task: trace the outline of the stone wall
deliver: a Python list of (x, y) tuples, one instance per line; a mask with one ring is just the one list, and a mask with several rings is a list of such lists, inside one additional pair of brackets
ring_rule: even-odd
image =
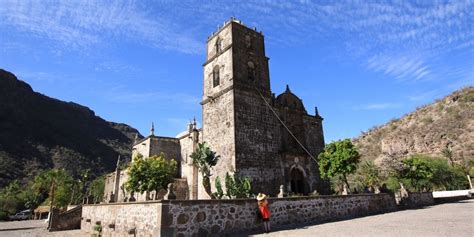
[[(244, 177), (249, 177), (252, 181), (253, 193), (263, 192), (274, 196), (279, 192), (279, 186), (284, 184), (284, 175), (282, 167), (280, 149), (281, 146), (280, 127), (278, 120), (260, 96), (250, 91), (239, 90), (234, 92), (236, 99), (234, 103), (235, 109), (235, 127), (236, 125), (235, 134), (236, 158), (235, 164), (236, 166), (236, 175)], [(271, 99), (265, 98), (269, 101)]]
[[(103, 228), (104, 236), (127, 236), (129, 231), (135, 229), (136, 236), (201, 236), (218, 235), (262, 228), (256, 216), (257, 205), (255, 199), (239, 199), (237, 200), (177, 200), (137, 203), (85, 205), (83, 211), (81, 229), (90, 233), (95, 223), (99, 221)], [(387, 212), (396, 210), (396, 205), (393, 196), (386, 194), (368, 195), (363, 194), (359, 195), (282, 198), (270, 198), (271, 223), (274, 228), (280, 226), (292, 224), (315, 223), (327, 221), (338, 220)], [(109, 229), (109, 225), (115, 227)]]
[(196, 149), (199, 142), (202, 141), (202, 131), (195, 129), (195, 130), (191, 128), (186, 131), (178, 135), (177, 137), (179, 141), (181, 149), (181, 178), (185, 178), (187, 182), (188, 193), (189, 195), (187, 199), (198, 199), (198, 168), (193, 165), (193, 161), (190, 156), (194, 151)]
[[(202, 131), (203, 141), (207, 142), (210, 147), (220, 158), (217, 164), (214, 168), (214, 173), (211, 177), (211, 183), (213, 186), (215, 177), (220, 176), (221, 182), (227, 171), (231, 172), (235, 170), (235, 133), (233, 128), (235, 127), (234, 116), (234, 108), (233, 104), (234, 96), (231, 90), (213, 100), (203, 104), (203, 133)], [(198, 180), (198, 199), (204, 199), (209, 198), (204, 190), (201, 179), (203, 175), (199, 175)]]
[(82, 208), (82, 204), (77, 206), (65, 212), (61, 213), (56, 209), (53, 212), (53, 217), (51, 222), (50, 231), (57, 231), (66, 230), (79, 229), (81, 225)]
[(92, 234), (94, 226), (98, 223), (102, 226), (102, 236), (131, 236), (127, 233), (131, 232), (132, 236), (135, 231), (136, 236), (158, 236), (161, 221), (162, 205), (160, 202), (138, 202), (136, 203), (114, 203), (108, 204), (86, 205), (83, 206), (81, 225), (81, 230)]
[(143, 155), (145, 157), (149, 157), (150, 155), (150, 148), (151, 140), (154, 136), (155, 135), (151, 135), (147, 137), (146, 137), (134, 144), (133, 148), (132, 149), (132, 158), (138, 155), (139, 154)]
[(417, 193), (413, 192), (412, 194), (411, 191), (406, 199), (402, 201), (403, 206), (405, 206), (409, 208), (414, 208), (419, 207), (432, 205), (435, 203), (434, 201), (432, 192)]

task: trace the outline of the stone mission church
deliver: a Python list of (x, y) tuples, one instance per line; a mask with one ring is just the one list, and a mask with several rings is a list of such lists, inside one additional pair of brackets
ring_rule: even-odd
[[(150, 135), (134, 142), (132, 155), (142, 154), (144, 158), (163, 153), (167, 159), (175, 159), (179, 165), (174, 184), (177, 199), (204, 199), (209, 198), (203, 187), (201, 175), (193, 165), (190, 155), (200, 142), (207, 142), (220, 158), (212, 173), (211, 182), (213, 192), (215, 178), (219, 177), (223, 182), (226, 172), (241, 177), (249, 177), (252, 181), (252, 188), (254, 193), (262, 192), (276, 197), (282, 184), (286, 192), (300, 194), (308, 194), (314, 191), (325, 194), (330, 187), (320, 179), (317, 163), (311, 156), (315, 158), (324, 148), (324, 141), (322, 119), (315, 106), (315, 115), (308, 114), (301, 100), (287, 86), (285, 91), (277, 96), (271, 92), (268, 62), (269, 58), (265, 55), (264, 38), (263, 33), (247, 27), (233, 18), (232, 18), (208, 38), (206, 60), (203, 65), (203, 95), (201, 103), (202, 107), (202, 128), (197, 128), (195, 121), (191, 122), (185, 131), (173, 138), (154, 135), (153, 125)], [(105, 201), (123, 201), (131, 196), (122, 187), (127, 178), (126, 170), (118, 170), (106, 177)], [(158, 199), (165, 194), (165, 193), (134, 195), (137, 200), (144, 200), (146, 196)]]

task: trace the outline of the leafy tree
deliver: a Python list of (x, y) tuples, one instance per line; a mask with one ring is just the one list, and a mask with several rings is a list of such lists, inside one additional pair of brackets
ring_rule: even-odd
[(48, 196), (48, 200), (52, 200), (51, 199), (54, 194), (53, 206), (58, 208), (62, 208), (67, 206), (70, 202), (74, 183), (74, 179), (63, 169), (50, 169), (52, 170), (45, 171), (39, 175), (35, 177), (32, 187), (33, 189), (43, 196)]
[(416, 190), (419, 191), (427, 190), (431, 190), (432, 186), (431, 179), (433, 176), (434, 171), (429, 162), (421, 156), (415, 155), (403, 161), (405, 168), (400, 174), (401, 178), (408, 180), (410, 185)]
[(358, 172), (360, 175), (362, 180), (360, 181), (362, 182), (364, 186), (372, 187), (377, 186), (380, 184), (380, 175), (379, 168), (375, 165), (373, 161), (364, 161), (359, 167)]
[(430, 165), (433, 170), (433, 174), (430, 181), (431, 181), (434, 190), (454, 190), (467, 188), (469, 185), (468, 181), (465, 177), (463, 171), (457, 166), (450, 166), (446, 160), (442, 159), (430, 159), (429, 162)]
[(136, 192), (142, 193), (148, 191), (155, 191), (157, 192), (162, 189), (166, 189), (167, 185), (173, 181), (173, 177), (176, 171), (177, 165), (176, 160), (167, 160), (162, 153), (161, 155), (149, 157), (144, 159), (142, 155), (135, 156), (128, 170), (129, 178), (126, 183), (125, 187), (127, 191)]
[(142, 193), (146, 191), (147, 190), (146, 186), (147, 173), (149, 169), (148, 164), (149, 166), (149, 163), (145, 161), (145, 160), (141, 154), (139, 154), (133, 158), (133, 160), (128, 169), (128, 172), (129, 176), (127, 181), (125, 184), (125, 189), (130, 192), (135, 193)]
[(174, 160), (166, 160), (163, 154), (159, 156), (153, 156), (148, 158), (149, 165), (150, 171), (149, 169), (148, 183), (147, 188), (149, 192), (153, 190), (157, 192), (162, 189), (166, 189), (168, 184), (172, 182), (177, 169), (177, 162)]
[(105, 176), (100, 176), (93, 180), (89, 186), (88, 189), (87, 193), (89, 193), (92, 197), (95, 203), (98, 202), (102, 201), (104, 195), (105, 183)]
[(51, 197), (54, 193), (53, 207), (62, 208), (66, 207), (68, 204), (81, 202), (82, 195), (80, 191), (81, 185), (81, 181), (75, 181), (68, 172), (63, 169), (52, 169), (50, 170), (44, 171), (35, 177), (34, 180), (27, 185), (21, 185), (18, 181), (14, 181), (2, 190), (0, 192), (0, 220), (4, 220), (8, 215), (12, 215), (21, 210), (28, 209), (33, 209), (43, 203), (48, 205)]
[(193, 159), (193, 164), (198, 168), (203, 178), (203, 185), (206, 192), (212, 199), (216, 199), (215, 198), (211, 190), (210, 177), (212, 176), (211, 171), (212, 167), (213, 167), (217, 164), (219, 157), (215, 152), (210, 149), (206, 142), (202, 143), (199, 143), (197, 149), (189, 156)]
[(19, 209), (24, 209), (24, 204), (23, 206), (24, 201), (21, 199), (21, 195), (22, 189), (20, 183), (16, 180), (11, 182), (8, 186), (1, 190), (0, 195), (0, 220), (5, 220), (9, 217), (7, 216), (16, 213)]
[(322, 178), (328, 178), (338, 176), (340, 175), (342, 179), (347, 186), (348, 190), (350, 190), (349, 184), (347, 180), (347, 175), (355, 172), (359, 161), (360, 156), (358, 150), (352, 143), (350, 139), (346, 139), (333, 142), (327, 145), (322, 153), (318, 156), (319, 160), (319, 167)]

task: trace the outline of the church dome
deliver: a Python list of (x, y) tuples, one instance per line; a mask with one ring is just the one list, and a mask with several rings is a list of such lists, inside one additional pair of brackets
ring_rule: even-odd
[(306, 111), (301, 99), (291, 92), (288, 85), (287, 84), (285, 92), (277, 96), (276, 100), (276, 104), (280, 107), (285, 107), (293, 110), (302, 111), (306, 112)]

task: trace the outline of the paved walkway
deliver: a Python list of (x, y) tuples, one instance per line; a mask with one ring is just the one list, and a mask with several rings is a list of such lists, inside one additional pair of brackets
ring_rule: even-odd
[(269, 234), (253, 235), (256, 236), (289, 236), (293, 237), (308, 236), (321, 237), (326, 236), (330, 237), (339, 236), (349, 236), (353, 237), (358, 236), (389, 236), (397, 237), (414, 236), (439, 236), (474, 237), (474, 199), (469, 200), (432, 206), (421, 209), (415, 209), (353, 219), (349, 220), (309, 226), (288, 230), (275, 231)]
[[(256, 236), (282, 236), (298, 237), (302, 236), (321, 237), (348, 236), (352, 237), (361, 236), (391, 236), (395, 237), (416, 236), (443, 236), (470, 237), (474, 236), (474, 199), (463, 201), (432, 206), (421, 209), (408, 210), (342, 221), (277, 231), (267, 234), (253, 235)], [(68, 231), (48, 232), (44, 220), (39, 221), (26, 221), (0, 222), (0, 236), (10, 236), (8, 237), (27, 236), (89, 236), (79, 230)]]
[(58, 236), (71, 237), (76, 236), (80, 237), (84, 236), (91, 236), (83, 233), (79, 230), (66, 231), (50, 232), (46, 231), (47, 223), (43, 220), (29, 220), (27, 221), (16, 221), (0, 222), (0, 237), (28, 237), (51, 236)]

